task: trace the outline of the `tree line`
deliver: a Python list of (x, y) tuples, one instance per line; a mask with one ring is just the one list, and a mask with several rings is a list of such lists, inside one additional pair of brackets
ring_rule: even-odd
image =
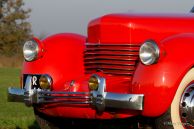
[(1, 55), (10, 56), (21, 53), (21, 49), (24, 42), (32, 37), (31, 30), (31, 24), (26, 20), (29, 18), (31, 10), (29, 9), (24, 9), (24, 4), (23, 0), (0, 0), (0, 53)]

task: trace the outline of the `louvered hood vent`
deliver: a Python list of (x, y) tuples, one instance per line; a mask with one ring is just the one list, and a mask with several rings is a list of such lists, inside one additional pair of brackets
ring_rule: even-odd
[(84, 60), (85, 70), (87, 74), (92, 73), (90, 74), (97, 72), (102, 72), (105, 74), (115, 75), (119, 76), (123, 76), (132, 77), (134, 72), (136, 68), (137, 60), (138, 62), (139, 49), (140, 45), (130, 44), (114, 44), (94, 43), (86, 43), (86, 48), (84, 54)]

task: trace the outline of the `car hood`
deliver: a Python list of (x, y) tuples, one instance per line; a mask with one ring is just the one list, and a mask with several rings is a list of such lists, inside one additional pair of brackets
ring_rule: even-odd
[(145, 41), (145, 40), (152, 39), (158, 41), (170, 36), (182, 33), (194, 33), (194, 14), (143, 14), (128, 13), (124, 14), (114, 14), (106, 15), (102, 17), (95, 19), (89, 23), (88, 28), (88, 42), (109, 43), (132, 43), (139, 44)]

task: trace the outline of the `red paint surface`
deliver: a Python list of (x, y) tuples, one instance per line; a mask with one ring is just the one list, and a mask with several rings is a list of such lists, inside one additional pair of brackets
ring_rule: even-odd
[[(85, 43), (87, 42), (105, 44), (103, 43), (126, 44), (141, 44), (146, 40), (151, 39), (156, 41), (160, 49), (160, 58), (157, 64), (146, 66), (139, 62), (135, 70), (134, 74), (131, 78), (124, 76), (114, 76), (101, 73), (97, 73), (98, 74), (106, 78), (107, 86), (106, 90), (109, 92), (124, 93), (136, 93), (145, 95), (144, 108), (143, 112), (133, 111), (124, 111), (120, 110), (115, 112), (104, 112), (104, 114), (100, 116), (96, 114), (95, 110), (90, 107), (76, 107), (54, 106), (49, 108), (47, 104), (43, 112), (50, 115), (63, 117), (88, 118), (95, 119), (93, 118), (106, 119), (115, 118), (116, 116), (120, 118), (133, 116), (136, 115), (141, 114), (145, 116), (158, 116), (164, 113), (169, 107), (181, 80), (186, 73), (194, 64), (194, 56), (193, 52), (194, 44), (194, 14), (176, 15), (152, 15), (144, 14), (140, 15), (134, 14), (116, 14), (112, 15), (107, 15), (90, 22), (88, 28), (88, 38), (74, 34), (60, 34), (49, 37), (42, 41), (38, 41), (43, 51), (36, 61), (30, 62), (24, 62), (22, 74), (49, 74), (53, 79), (53, 85), (52, 90), (57, 91), (88, 91), (87, 81), (90, 75), (96, 72), (87, 75), (84, 66), (84, 57)], [(73, 88), (68, 86), (73, 79), (76, 82)]]

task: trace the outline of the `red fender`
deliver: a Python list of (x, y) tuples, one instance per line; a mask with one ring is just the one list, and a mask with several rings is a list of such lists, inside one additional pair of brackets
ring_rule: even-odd
[(160, 49), (160, 58), (157, 64), (147, 66), (142, 64), (143, 63), (139, 63), (134, 75), (132, 83), (132, 89), (133, 93), (142, 93), (145, 95), (144, 108), (142, 115), (147, 116), (159, 116), (167, 111), (170, 106), (175, 94), (182, 79), (189, 69), (194, 66), (194, 35), (192, 34), (183, 34), (179, 35), (176, 35), (172, 37), (166, 39), (159, 43), (158, 44), (158, 45)]
[(38, 57), (38, 59), (32, 62), (28, 62), (24, 61), (22, 74), (48, 74), (52, 77), (53, 81), (53, 86), (54, 84), (53, 90), (60, 90), (64, 89), (64, 85), (66, 81), (71, 81), (69, 80), (83, 78), (84, 74), (83, 53), (85, 45), (86, 39), (86, 37), (80, 35), (67, 33), (61, 33), (63, 34), (58, 34), (47, 38), (42, 41), (38, 41), (38, 39), (34, 39), (42, 46), (42, 52), (44, 52), (41, 57)]

